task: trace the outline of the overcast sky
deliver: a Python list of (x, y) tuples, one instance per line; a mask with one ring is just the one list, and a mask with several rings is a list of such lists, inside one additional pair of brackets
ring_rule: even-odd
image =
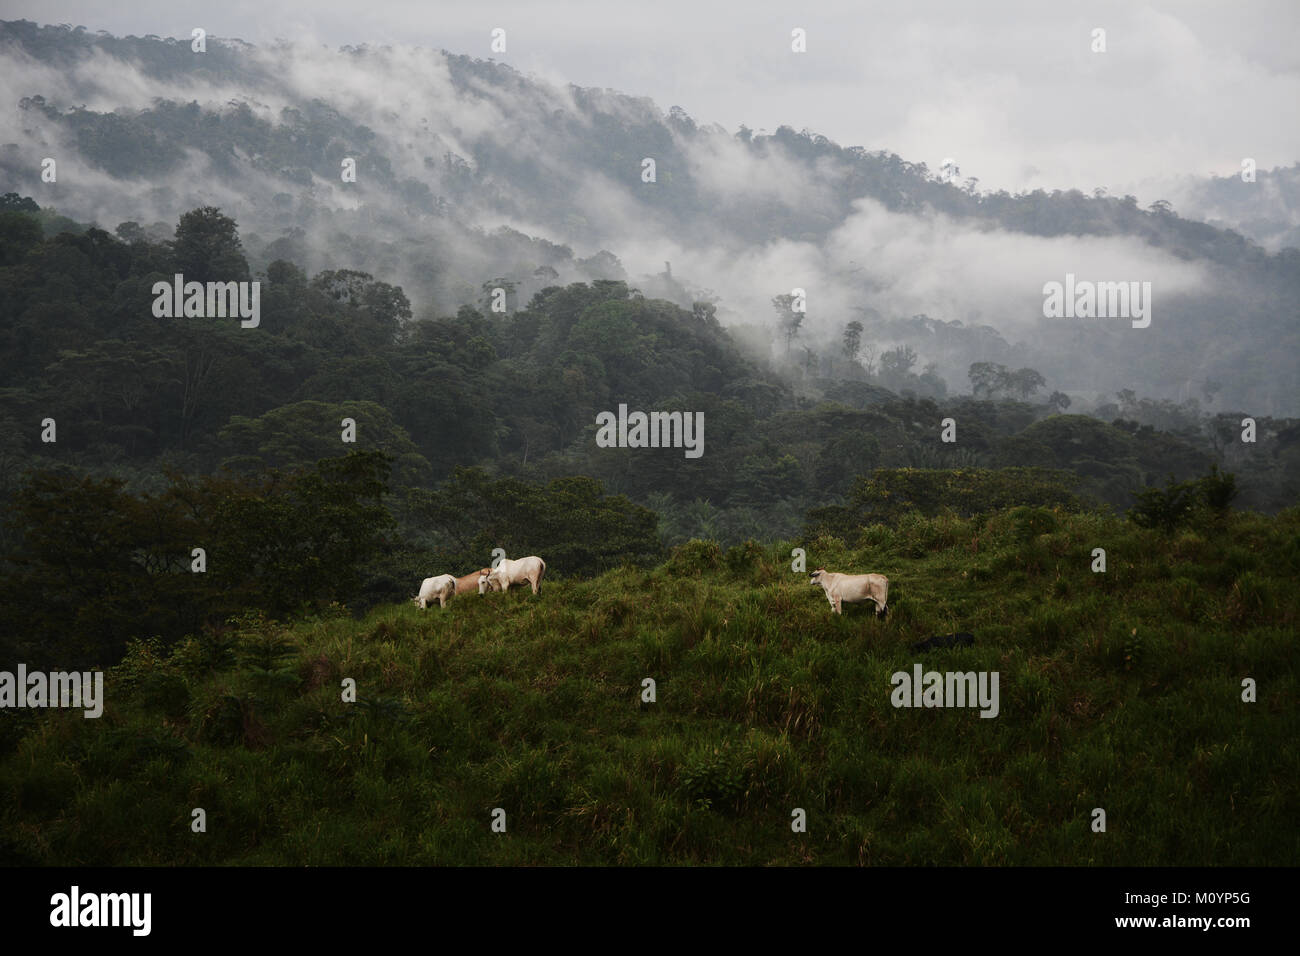
[[(213, 35), (263, 43), (279, 38), (320, 45), (409, 44), (502, 60), (536, 77), (652, 97), (663, 111), (678, 104), (699, 122), (772, 131), (783, 124), (824, 134), (842, 145), (884, 148), (934, 169), (949, 156), (984, 189), (1106, 187), (1113, 193), (1133, 192), (1147, 203), (1183, 175), (1234, 174), (1245, 156), (1266, 169), (1300, 160), (1300, 3), (1295, 0), (1236, 2), (1055, 2), (1004, 0), (890, 3), (660, 0), (633, 4), (609, 0), (428, 2), (322, 0), (308, 4), (257, 0), (153, 0), (120, 4), (91, 0), (0, 0), (0, 16), (127, 34), (185, 37), (198, 25)], [(488, 44), (493, 27), (506, 29), (507, 52), (493, 55)], [(791, 53), (791, 30), (807, 30), (807, 53)], [(1106, 53), (1092, 53), (1092, 30), (1105, 29)]]

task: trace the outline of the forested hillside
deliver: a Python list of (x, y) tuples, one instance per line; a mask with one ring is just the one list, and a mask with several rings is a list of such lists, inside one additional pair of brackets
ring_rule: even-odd
[[(872, 373), (847, 354), (839, 376), (790, 379), (741, 351), (704, 302), (690, 312), (611, 280), (546, 287), (505, 315), (463, 306), (455, 315), (416, 321), (403, 290), (365, 273), (336, 269), (312, 275), (281, 259), (261, 273), (261, 316), (254, 329), (233, 318), (156, 318), (151, 287), (174, 274), (251, 276), (234, 219), (209, 206), (183, 214), (170, 243), (92, 227), (45, 236), (50, 216), (12, 194), (0, 216), (0, 279), (5, 306), (0, 423), (8, 437), (4, 461), (9, 638), (34, 653), (111, 663), (132, 636), (180, 636), (251, 605), (279, 615), (320, 600), (365, 606), (406, 597), (430, 567), (480, 567), (495, 548), (547, 551), (561, 576), (592, 574), (626, 561), (654, 562), (666, 548), (696, 537), (732, 544), (821, 530), (852, 539), (856, 529), (911, 511), (970, 515), (1022, 504), (1128, 509), (1146, 486), (1193, 481), (1218, 466), (1235, 474), (1234, 505), (1270, 511), (1294, 502), (1299, 429), (1293, 420), (1259, 419), (1256, 443), (1242, 442), (1240, 421), (1121, 392), (1107, 411), (1114, 420), (1062, 413), (1069, 399), (1035, 400), (1041, 375), (986, 362), (970, 368), (973, 396), (917, 397), (926, 380), (909, 370), (905, 349), (886, 353), (887, 371)], [(597, 416), (620, 405), (702, 414), (704, 454), (597, 446)], [(185, 572), (189, 542), (205, 541), (215, 565), (202, 584)], [(373, 456), (344, 467), (327, 464), (353, 450)], [(320, 525), (325, 500), (337, 508), (336, 528)], [(84, 516), (74, 527), (50, 519), (60, 511)], [(46, 419), (55, 423), (55, 441), (42, 438)], [(79, 556), (94, 541), (96, 560)]]
[[(1300, 384), (1295, 368), (1300, 252), (1289, 246), (1272, 253), (1237, 232), (1180, 216), (1167, 200), (1142, 208), (1132, 196), (1108, 196), (1103, 189), (1023, 193), (992, 192), (891, 152), (839, 145), (813, 131), (783, 127), (769, 134), (696, 122), (682, 109), (610, 90), (555, 86), (501, 64), (443, 52), (354, 47), (334, 52), (216, 40), (198, 57), (185, 42), (155, 37), (119, 37), (19, 21), (0, 23), (0, 53), (24, 94), (8, 108), (0, 168), (16, 192), (110, 232), (126, 221), (132, 237), (166, 241), (181, 211), (212, 204), (237, 215), (253, 272), (287, 259), (309, 274), (358, 269), (404, 289), (417, 315), (444, 316), (485, 300), (484, 286), (505, 288), (514, 311), (547, 286), (615, 279), (688, 310), (705, 301), (750, 349), (796, 376), (840, 376), (843, 337), (853, 322), (865, 327), (861, 363), (869, 370), (887, 351), (910, 348), (920, 394), (964, 391), (968, 365), (981, 360), (1040, 371), (1051, 389), (1092, 410), (1120, 391), (1240, 415), (1296, 415)], [(1112, 320), (1044, 319), (1042, 285), (1067, 275), (1152, 280), (1156, 318), (1140, 333)], [(1214, 186), (1216, 202), (1249, 211), (1261, 201), (1239, 183)], [(1287, 195), (1292, 172), (1261, 170), (1258, 191), (1267, 196)], [(794, 287), (808, 291), (806, 316), (771, 308)], [(43, 181), (41, 158), (62, 162), (56, 182)], [(341, 163), (355, 163), (355, 182), (341, 178)], [(646, 158), (656, 163), (653, 182), (641, 179)]]

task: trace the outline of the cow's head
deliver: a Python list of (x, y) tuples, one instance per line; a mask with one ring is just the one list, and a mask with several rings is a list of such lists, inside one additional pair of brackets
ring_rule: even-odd
[(491, 588), (491, 573), (490, 569), (482, 569), (478, 581), (478, 589), (480, 596)]
[(820, 568), (810, 573), (810, 583), (813, 585), (819, 585), (820, 583), (821, 576), (826, 573), (825, 569)]
[(425, 609), (425, 604), (422, 600), (418, 595), (412, 598), (412, 602), (416, 607), (421, 609)]

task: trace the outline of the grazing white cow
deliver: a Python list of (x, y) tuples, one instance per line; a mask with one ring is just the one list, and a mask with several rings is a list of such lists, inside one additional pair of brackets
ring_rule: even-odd
[(887, 613), (888, 578), (883, 574), (873, 573), (856, 575), (828, 572), (824, 569), (818, 569), (810, 574), (811, 583), (822, 587), (834, 612), (840, 615), (842, 603), (858, 603), (870, 600), (876, 603), (878, 617), (884, 617)]
[(546, 569), (545, 561), (536, 555), (517, 559), (502, 559), (495, 569), (485, 570), (479, 577), (479, 590), (481, 594), (488, 590), (506, 592), (511, 585), (527, 583), (531, 584), (533, 594), (540, 594), (540, 585)]
[(413, 600), (418, 608), (425, 609), (429, 603), (436, 599), (441, 607), (445, 608), (447, 600), (456, 594), (456, 578), (449, 574), (445, 574), (427, 578), (423, 580), (418, 594)]

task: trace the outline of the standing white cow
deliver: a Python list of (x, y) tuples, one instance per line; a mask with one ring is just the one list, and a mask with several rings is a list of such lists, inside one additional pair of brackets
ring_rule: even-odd
[(842, 614), (841, 603), (858, 603), (870, 600), (876, 604), (878, 617), (884, 617), (887, 613), (888, 578), (883, 574), (873, 573), (856, 575), (828, 572), (824, 569), (818, 569), (810, 574), (811, 583), (822, 587), (831, 606), (835, 613)]
[(517, 559), (503, 558), (495, 568), (480, 574), (479, 589), (480, 595), (488, 590), (506, 592), (511, 585), (527, 583), (531, 584), (533, 594), (539, 594), (541, 582), (546, 570), (545, 561), (536, 555)]
[(456, 578), (449, 574), (445, 574), (427, 578), (423, 580), (418, 594), (413, 600), (417, 607), (424, 609), (435, 599), (439, 602), (440, 607), (445, 608), (447, 600), (456, 594)]

